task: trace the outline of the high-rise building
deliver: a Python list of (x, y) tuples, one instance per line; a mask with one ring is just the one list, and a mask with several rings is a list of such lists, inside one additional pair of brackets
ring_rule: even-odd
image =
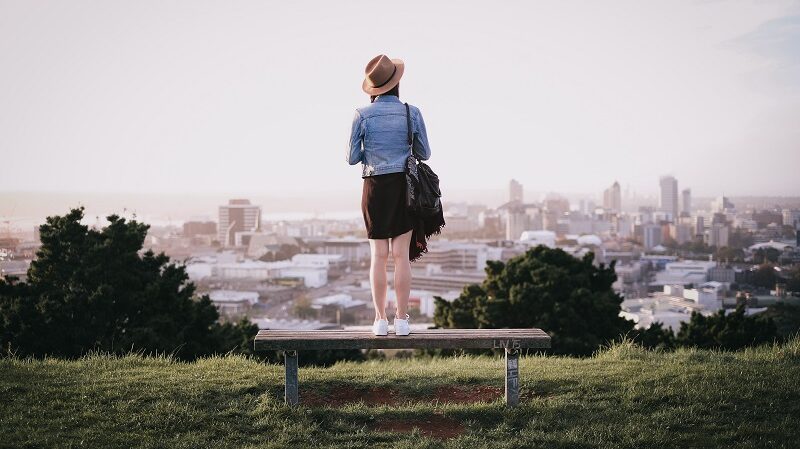
[(694, 230), (692, 225), (688, 223), (675, 223), (675, 224), (669, 224), (670, 236), (676, 243), (681, 244), (688, 242), (692, 240), (692, 234)]
[(698, 236), (702, 237), (705, 233), (705, 220), (703, 216), (697, 216), (695, 218), (694, 237), (697, 238)]
[(681, 215), (687, 217), (691, 215), (691, 189), (688, 188), (683, 190), (681, 195), (682, 199), (681, 208)]
[(660, 179), (660, 210), (668, 215), (668, 219), (674, 221), (678, 218), (678, 181), (672, 176), (662, 176)]
[(559, 231), (558, 223), (570, 209), (570, 205), (568, 199), (552, 194), (547, 196), (544, 202), (544, 207), (542, 211), (542, 223), (543, 229), (555, 232)]
[(783, 219), (783, 225), (787, 226), (791, 226), (796, 229), (800, 224), (800, 210), (796, 209), (785, 209), (782, 211)]
[(519, 207), (515, 207), (507, 209), (506, 222), (506, 240), (519, 240), (523, 232), (527, 230), (530, 224), (530, 218), (528, 214), (526, 214), (524, 209)]
[(643, 235), (643, 246), (647, 249), (651, 249), (661, 244), (662, 240), (662, 226), (657, 224), (647, 224), (642, 227)]
[(603, 200), (603, 208), (609, 210), (614, 213), (621, 213), (621, 189), (619, 183), (615, 181), (613, 185), (604, 191)]
[(722, 213), (735, 209), (734, 205), (726, 196), (721, 196), (712, 201), (711, 208), (711, 212), (717, 212)]
[(729, 230), (728, 226), (724, 224), (712, 224), (708, 231), (708, 235), (707, 244), (714, 247), (719, 248), (728, 246)]
[(796, 209), (785, 209), (782, 211), (783, 217), (783, 224), (787, 226), (791, 226), (795, 229), (796, 241), (796, 246), (800, 249), (800, 210)]
[(236, 232), (248, 231), (251, 232), (260, 230), (261, 210), (260, 206), (255, 205), (251, 205), (249, 200), (245, 199), (230, 199), (228, 205), (219, 206), (219, 215), (218, 236), (220, 243), (223, 247), (235, 246), (235, 236)]
[(523, 185), (514, 179), (512, 179), (509, 184), (509, 201), (523, 203)]

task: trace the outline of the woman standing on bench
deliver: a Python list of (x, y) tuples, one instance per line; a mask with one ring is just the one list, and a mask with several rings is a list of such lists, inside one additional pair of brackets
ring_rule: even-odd
[[(378, 55), (367, 64), (362, 89), (371, 97), (371, 104), (356, 110), (352, 125), (347, 158), (350, 166), (362, 162), (363, 189), (361, 206), (371, 250), (370, 280), (375, 311), (374, 335), (388, 335), (388, 320), (386, 314), (387, 277), (386, 268), (391, 247), (394, 266), (394, 285), (397, 302), (396, 314), (393, 322), (396, 335), (409, 335), (408, 299), (410, 294), (411, 274), (409, 254), (412, 235), (413, 220), (406, 208), (406, 185), (405, 164), (410, 152), (408, 142), (407, 108), (399, 99), (399, 82), (404, 72), (404, 62), (399, 59), (391, 59), (384, 55)], [(426, 160), (431, 157), (424, 123), (419, 109), (409, 105), (413, 136), (413, 150), (418, 160)]]

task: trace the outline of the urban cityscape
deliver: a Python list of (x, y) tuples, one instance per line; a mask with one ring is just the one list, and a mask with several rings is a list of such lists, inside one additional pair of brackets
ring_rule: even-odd
[(800, 430), (800, 0), (424, 1), (137, 0), (0, 1), (0, 448), (445, 449), (799, 448)]
[[(624, 298), (621, 314), (644, 330), (657, 321), (675, 331), (696, 311), (709, 315), (744, 301), (752, 315), (777, 302), (797, 302), (781, 274), (800, 264), (800, 198), (746, 198), (736, 201), (723, 195), (713, 198), (693, 198), (691, 186), (680, 185), (677, 178), (667, 175), (657, 180), (659, 195), (654, 205), (624, 190), (615, 180), (595, 199), (573, 201), (552, 192), (534, 200), (525, 197), (523, 184), (513, 179), (508, 182), (506, 202), (492, 207), (482, 204), (444, 202), (447, 225), (442, 235), (434, 237), (424, 258), (412, 264), (413, 271), (410, 310), (417, 327), (429, 327), (434, 313), (434, 297), (455, 300), (466, 285), (482, 283), (488, 260), (507, 261), (538, 245), (561, 249), (579, 258), (591, 251), (596, 264), (613, 264), (618, 278), (613, 288)], [(198, 286), (198, 294), (208, 295), (224, 319), (235, 321), (245, 316), (264, 329), (366, 329), (374, 316), (368, 276), (370, 251), (361, 219), (263, 220), (266, 205), (254, 204), (246, 198), (233, 198), (213, 212), (216, 219), (184, 221), (181, 226), (151, 226), (144, 248), (162, 252), (184, 265), (191, 281)], [(0, 237), (0, 273), (24, 278), (38, 247), (38, 227), (29, 233), (12, 230), (9, 219)], [(775, 272), (762, 283), (764, 266)], [(390, 310), (394, 300), (390, 277), (388, 300)]]

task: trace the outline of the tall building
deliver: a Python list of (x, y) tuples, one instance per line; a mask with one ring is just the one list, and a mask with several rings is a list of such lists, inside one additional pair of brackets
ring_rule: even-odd
[(678, 181), (672, 176), (662, 176), (660, 179), (660, 210), (668, 215), (670, 220), (675, 221), (678, 216), (679, 209), (678, 208)]
[(681, 215), (689, 217), (691, 214), (691, 189), (688, 188), (683, 190), (681, 195), (682, 199), (681, 208)]
[(695, 219), (694, 234), (694, 238), (697, 238), (698, 236), (702, 237), (705, 233), (705, 221), (703, 216), (696, 216)]
[(514, 179), (512, 179), (509, 184), (509, 201), (523, 203), (523, 186), (519, 182)]
[(783, 224), (787, 226), (791, 226), (795, 229), (796, 239), (796, 246), (800, 249), (800, 210), (796, 209), (784, 209), (782, 213), (783, 213)]
[(523, 208), (517, 207), (507, 209), (506, 222), (506, 240), (519, 240), (524, 231), (528, 230), (530, 223), (530, 219)]
[(249, 200), (245, 199), (230, 199), (228, 205), (219, 206), (219, 214), (218, 237), (221, 245), (224, 247), (234, 246), (236, 232), (249, 231), (249, 232), (258, 231), (260, 228), (261, 210), (260, 206), (255, 205), (251, 205)]
[(543, 229), (555, 232), (559, 232), (558, 222), (570, 209), (570, 205), (568, 199), (553, 194), (549, 194), (544, 201), (544, 207), (542, 211), (542, 225)]
[(719, 248), (728, 246), (729, 230), (728, 226), (724, 224), (712, 224), (708, 231), (707, 245)]
[(688, 223), (677, 223), (669, 225), (670, 236), (676, 243), (681, 244), (688, 242), (693, 240), (693, 235), (694, 230), (692, 225)]
[(615, 213), (621, 213), (621, 189), (619, 183), (615, 181), (613, 185), (604, 191), (603, 200), (603, 208), (609, 210)]
[(721, 196), (712, 201), (711, 207), (711, 211), (714, 212), (724, 213), (726, 211), (735, 209), (734, 205), (726, 196)]
[(800, 222), (800, 210), (796, 209), (785, 209), (782, 211), (783, 219), (783, 225), (787, 226), (791, 226), (796, 228)]
[(647, 249), (651, 249), (661, 244), (662, 242), (662, 236), (663, 234), (661, 225), (655, 224), (647, 224), (642, 227), (643, 235), (643, 246)]

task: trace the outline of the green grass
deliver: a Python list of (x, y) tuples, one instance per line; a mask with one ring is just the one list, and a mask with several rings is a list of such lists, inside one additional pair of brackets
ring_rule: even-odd
[[(629, 344), (619, 344), (590, 358), (522, 357), (520, 371), (523, 399), (517, 409), (507, 409), (501, 400), (464, 404), (439, 402), (433, 397), (437, 387), (490, 385), (503, 387), (503, 361), (499, 358), (469, 357), (342, 363), (329, 368), (300, 368), (301, 395), (324, 397), (325, 392), (374, 388), (395, 393), (396, 404), (372, 406), (360, 402), (290, 408), (282, 404), (283, 368), (279, 365), (265, 365), (238, 356), (211, 358), (191, 363), (176, 362), (167, 358), (91, 356), (76, 361), (0, 359), (0, 447), (150, 447), (279, 448), (288, 447), (507, 448), (530, 447), (569, 448), (621, 447), (638, 448), (735, 447), (747, 448), (796, 447), (800, 446), (800, 338), (783, 345), (730, 353), (690, 350), (667, 353), (647, 352)], [(425, 436), (420, 430), (402, 433), (379, 432), (376, 427), (402, 421), (424, 428), (427, 420), (436, 418), (463, 428), (460, 435), (449, 439)]]

